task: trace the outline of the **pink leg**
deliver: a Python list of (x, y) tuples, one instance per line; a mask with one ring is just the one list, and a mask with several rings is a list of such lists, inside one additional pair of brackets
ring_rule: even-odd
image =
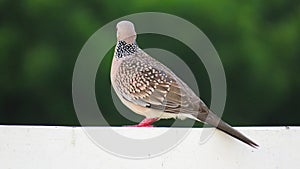
[(146, 118), (142, 120), (139, 124), (131, 126), (129, 127), (153, 127), (151, 124), (158, 120), (158, 118)]

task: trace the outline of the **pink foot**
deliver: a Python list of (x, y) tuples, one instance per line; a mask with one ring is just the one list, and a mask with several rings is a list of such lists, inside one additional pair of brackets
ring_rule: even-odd
[(158, 120), (158, 118), (146, 118), (139, 123), (139, 124), (131, 126), (126, 126), (129, 127), (153, 127), (151, 124)]

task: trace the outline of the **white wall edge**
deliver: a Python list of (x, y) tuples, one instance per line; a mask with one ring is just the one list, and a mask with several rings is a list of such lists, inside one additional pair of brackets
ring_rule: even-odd
[[(149, 154), (149, 158), (139, 159), (133, 159), (120, 157), (108, 152), (97, 146), (83, 130), (82, 127), (44, 126), (30, 126), (0, 125), (0, 169), (53, 169), (51, 168), (90, 169), (100, 168), (106, 169), (114, 169), (153, 168), (157, 169), (164, 168), (180, 169), (185, 168), (193, 169), (206, 168), (259, 168), (270, 169), (277, 168), (281, 169), (290, 168), (298, 168), (300, 165), (300, 127), (296, 126), (268, 127), (234, 127), (251, 138), (261, 146), (257, 149), (252, 148), (232, 138), (221, 132), (215, 132), (211, 138), (204, 144), (199, 144), (199, 140), (202, 132), (209, 129), (195, 128), (191, 129), (183, 141), (166, 153), (156, 156)], [(171, 128), (142, 128), (120, 127), (93, 127), (99, 134), (113, 130), (115, 132), (128, 137), (136, 137), (145, 138), (162, 134)], [(180, 132), (181, 128), (172, 128), (172, 130)], [(136, 147), (127, 147), (134, 151)], [(115, 141), (111, 140), (112, 144)]]

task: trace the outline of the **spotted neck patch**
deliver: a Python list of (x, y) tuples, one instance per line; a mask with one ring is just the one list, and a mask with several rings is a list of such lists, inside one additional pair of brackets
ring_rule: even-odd
[(124, 41), (118, 41), (116, 48), (116, 52), (115, 57), (120, 58), (133, 54), (137, 51), (138, 47), (135, 41), (133, 44), (128, 44)]

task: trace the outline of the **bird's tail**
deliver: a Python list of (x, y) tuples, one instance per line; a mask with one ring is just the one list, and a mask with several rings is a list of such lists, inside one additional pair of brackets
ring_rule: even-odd
[(230, 126), (230, 125), (223, 121), (216, 115), (212, 112), (210, 110), (208, 114), (206, 114), (206, 119), (205, 116), (204, 118), (202, 113), (199, 114), (197, 118), (203, 120), (201, 119), (205, 119), (205, 122), (211, 125), (212, 125), (218, 129), (224, 132), (241, 141), (247, 144), (252, 147), (256, 148), (260, 146), (254, 142), (241, 133)]

